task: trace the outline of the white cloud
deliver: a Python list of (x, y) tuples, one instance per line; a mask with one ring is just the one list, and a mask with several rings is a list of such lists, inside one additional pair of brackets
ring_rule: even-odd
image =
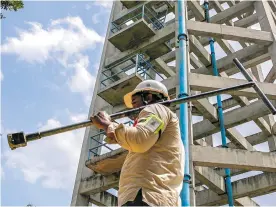
[(67, 17), (63, 19), (51, 20), (49, 28), (44, 28), (40, 23), (34, 22), (27, 22), (30, 26), (30, 30), (24, 30), (18, 29), (18, 37), (8, 37), (3, 45), (1, 45), (1, 51), (4, 53), (8, 53), (15, 54), (21, 59), (26, 61), (30, 63), (36, 63), (34, 62), (43, 63), (52, 58), (60, 60), (62, 63), (66, 63), (69, 57), (73, 55), (78, 54), (86, 50), (95, 47), (96, 43), (103, 43), (104, 40), (105, 39), (92, 29), (87, 28), (80, 17)]
[[(48, 137), (28, 143), (27, 147), (17, 149), (13, 151), (8, 150), (4, 152), (4, 162), (7, 168), (15, 168), (21, 171), (25, 180), (31, 183), (35, 183), (41, 181), (42, 186), (46, 188), (64, 189), (71, 192), (72, 190), (75, 176), (83, 138), (84, 134), (84, 129), (81, 129), (72, 131)], [(44, 130), (59, 127), (63, 125), (57, 119), (50, 119), (38, 130)], [(76, 119), (82, 115), (75, 114), (74, 117), (70, 117), (71, 120)]]
[(96, 77), (91, 75), (88, 70), (89, 62), (88, 56), (79, 56), (79, 58), (75, 63), (70, 66), (73, 67), (75, 71), (73, 76), (68, 80), (68, 85), (71, 91), (74, 92), (80, 93), (82, 94), (84, 98), (84, 102), (88, 105), (89, 105), (89, 101), (93, 93), (94, 86), (96, 81)]
[(78, 92), (85, 93), (89, 91), (89, 89), (93, 88), (95, 82), (95, 78), (87, 71), (87, 69), (89, 65), (89, 61), (88, 56), (81, 56), (76, 63), (72, 64), (72, 65), (75, 69), (75, 73), (71, 78), (69, 82), (70, 89), (74, 92)]
[(76, 123), (87, 120), (87, 114), (72, 114), (70, 117), (72, 122)]
[[(104, 40), (104, 37), (100, 36), (97, 32), (92, 29), (86, 27), (80, 17), (68, 17), (61, 19), (51, 20), (49, 28), (45, 28), (40, 23), (34, 22), (27, 22), (30, 26), (29, 30), (18, 30), (18, 37), (8, 37), (3, 45), (0, 46), (3, 53), (12, 54), (16, 54), (18, 58), (29, 63), (44, 63), (49, 60), (56, 60), (62, 64), (67, 69), (73, 69), (73, 73), (70, 73), (68, 83), (69, 88), (73, 92), (80, 93), (83, 95), (85, 103), (89, 103), (90, 97), (92, 94), (95, 82), (95, 78), (88, 72), (89, 63), (88, 56), (83, 55), (84, 50), (95, 48), (97, 43), (103, 44)], [(62, 71), (61, 74), (68, 75), (67, 72)]]

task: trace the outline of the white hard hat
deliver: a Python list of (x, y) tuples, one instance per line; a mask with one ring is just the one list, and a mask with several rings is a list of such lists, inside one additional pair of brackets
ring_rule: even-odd
[(162, 94), (168, 101), (169, 99), (168, 91), (165, 85), (158, 81), (154, 80), (146, 80), (138, 84), (134, 90), (128, 93), (124, 96), (124, 101), (125, 105), (129, 108), (133, 108), (132, 103), (132, 95), (136, 94), (136, 93), (145, 91), (149, 92), (153, 92), (155, 93)]

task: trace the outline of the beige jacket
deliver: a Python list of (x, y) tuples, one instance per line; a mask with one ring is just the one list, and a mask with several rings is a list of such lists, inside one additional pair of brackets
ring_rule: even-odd
[[(152, 104), (141, 111), (138, 117), (138, 124), (134, 127), (125, 126), (121, 124), (112, 123), (108, 128), (107, 133), (111, 132), (115, 133), (115, 137), (118, 144), (129, 151), (121, 171), (118, 196), (118, 205), (120, 206), (124, 204), (128, 201), (133, 201), (138, 193), (139, 189), (142, 189), (143, 197), (143, 201), (152, 206), (180, 206), (181, 202), (179, 197), (184, 177), (184, 148), (180, 137), (180, 133), (178, 117), (168, 108), (160, 104)], [(153, 114), (157, 115), (164, 122), (164, 126), (159, 139), (159, 133), (154, 133), (145, 126), (145, 118), (146, 118)]]

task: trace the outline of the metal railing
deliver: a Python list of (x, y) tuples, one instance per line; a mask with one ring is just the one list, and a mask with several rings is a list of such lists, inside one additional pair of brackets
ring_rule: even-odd
[(151, 76), (150, 72), (155, 72), (153, 73), (157, 75), (162, 79), (164, 79), (155, 69), (153, 65), (151, 64), (149, 60), (145, 60), (145, 58), (143, 54), (137, 54), (137, 60), (136, 64), (137, 72), (142, 78), (146, 80), (147, 79), (154, 79), (156, 78)]
[(166, 11), (165, 16), (158, 18), (156, 13), (153, 11), (151, 11), (145, 4), (132, 11), (133, 15), (134, 13), (135, 15), (122, 22), (118, 23), (118, 19), (113, 21), (111, 27), (111, 32), (114, 33), (115, 33), (127, 27), (136, 21), (141, 20), (139, 19), (144, 19), (147, 23), (152, 25), (153, 29), (158, 30), (162, 29), (164, 26), (165, 21), (167, 13)]
[[(94, 158), (95, 157), (101, 155), (98, 152), (99, 148), (104, 147), (110, 151), (112, 151), (114, 150), (110, 147), (109, 147), (107, 143), (102, 143), (104, 142), (99, 141), (101, 137), (99, 136), (105, 136), (105, 132), (104, 131), (100, 131), (100, 132), (96, 134), (89, 138), (89, 142), (88, 157), (88, 161), (90, 158), (91, 160), (92, 154)], [(133, 125), (133, 121), (127, 121), (129, 122), (125, 122), (124, 125), (132, 126)], [(97, 146), (91, 147), (93, 144)]]
[[(143, 54), (135, 54), (137, 55), (131, 57), (115, 67), (104, 70), (102, 72), (101, 88), (105, 88), (108, 85), (120, 80), (121, 79), (125, 77), (133, 74), (136, 73), (141, 76), (144, 80), (149, 79), (155, 79), (156, 75), (160, 77), (162, 81), (165, 78), (158, 72), (157, 72), (153, 65), (150, 62)], [(122, 68), (122, 64), (124, 64), (128, 61), (130, 61), (128, 65)]]

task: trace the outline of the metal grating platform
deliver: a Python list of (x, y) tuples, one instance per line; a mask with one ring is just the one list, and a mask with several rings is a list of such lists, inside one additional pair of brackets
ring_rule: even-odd
[(129, 26), (123, 29), (112, 35), (109, 39), (110, 42), (117, 48), (121, 51), (125, 51), (134, 47), (142, 41), (144, 41), (149, 38), (155, 35), (155, 31), (152, 28), (144, 19), (140, 19)]
[(144, 1), (123, 1), (121, 0), (121, 2), (123, 5), (124, 6), (128, 9), (129, 9), (136, 6)]
[(120, 172), (125, 159), (128, 153), (128, 151), (122, 148), (120, 148), (99, 156), (93, 157), (89, 160), (86, 161), (85, 165), (89, 168), (95, 172), (99, 173), (103, 175), (106, 175), (118, 172)]

